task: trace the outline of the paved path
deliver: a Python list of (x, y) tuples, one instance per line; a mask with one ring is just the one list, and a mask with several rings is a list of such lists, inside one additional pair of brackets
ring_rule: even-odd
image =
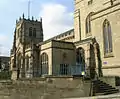
[[(88, 97), (75, 98), (68, 98), (71, 99), (120, 99), (120, 93), (116, 93), (118, 94), (114, 94), (101, 96)], [(66, 99), (68, 99), (67, 97)]]

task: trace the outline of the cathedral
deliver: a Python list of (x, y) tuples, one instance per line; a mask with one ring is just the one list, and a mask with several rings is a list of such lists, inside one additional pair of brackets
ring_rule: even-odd
[(38, 20), (33, 19), (35, 18), (30, 19), (26, 19), (24, 16), (20, 17), (18, 21), (16, 21), (16, 25), (15, 29), (14, 34), (13, 46), (11, 50), (10, 63), (10, 68), (12, 72), (12, 79), (24, 78), (28, 78), (39, 77), (45, 75), (61, 76), (62, 75), (85, 75), (94, 78), (95, 76), (99, 77), (104, 76), (120, 76), (120, 50), (119, 52), (120, 46), (119, 48), (120, 42), (120, 33), (119, 35), (120, 27), (120, 1), (118, 0), (74, 0), (74, 4), (75, 8), (74, 13), (74, 28), (54, 37), (47, 40), (44, 40), (44, 31), (42, 25), (42, 19)]

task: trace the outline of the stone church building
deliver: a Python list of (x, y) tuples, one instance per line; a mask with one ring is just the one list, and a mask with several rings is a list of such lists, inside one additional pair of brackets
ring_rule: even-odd
[(16, 27), (14, 33), (14, 37), (13, 46), (11, 52), (11, 62), (12, 77), (13, 79), (20, 78), (26, 78), (39, 77), (43, 75), (81, 75), (83, 74), (92, 77), (96, 76), (94, 75), (101, 76), (120, 76), (120, 40), (120, 33), (119, 35), (120, 27), (120, 1), (118, 0), (74, 0), (75, 7), (74, 14), (74, 29), (72, 29), (54, 37), (44, 41), (44, 31), (42, 27), (42, 18), (40, 21), (32, 19), (28, 19), (24, 18), (24, 16), (17, 21), (16, 22)]

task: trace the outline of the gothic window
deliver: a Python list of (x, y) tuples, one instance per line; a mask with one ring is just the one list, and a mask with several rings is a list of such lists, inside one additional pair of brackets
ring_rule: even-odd
[(86, 30), (86, 34), (90, 33), (91, 31), (91, 16), (93, 12), (92, 12), (87, 16), (86, 21), (86, 28), (85, 26)]
[(30, 57), (26, 56), (26, 70), (29, 70), (29, 58)]
[(82, 71), (84, 71), (85, 65), (85, 56), (84, 49), (81, 47), (77, 49), (76, 52), (76, 62), (77, 66), (80, 66)]
[(19, 36), (21, 37), (22, 36), (21, 31), (21, 29), (19, 29)]
[(84, 63), (85, 60), (84, 57), (85, 59), (84, 54), (84, 49), (80, 47), (80, 48), (77, 49), (76, 54), (76, 61), (79, 65), (80, 64)]
[(29, 30), (29, 35), (31, 38), (32, 34), (32, 27), (30, 27)]
[(36, 37), (36, 28), (34, 28), (33, 31), (33, 37)]
[(110, 22), (106, 19), (103, 24), (103, 32), (104, 46), (104, 51), (105, 55), (112, 52), (113, 51), (112, 44), (112, 35)]
[(20, 37), (20, 27), (18, 30), (18, 37)]
[(48, 55), (45, 53), (44, 52), (41, 56), (41, 73), (44, 74), (48, 74)]

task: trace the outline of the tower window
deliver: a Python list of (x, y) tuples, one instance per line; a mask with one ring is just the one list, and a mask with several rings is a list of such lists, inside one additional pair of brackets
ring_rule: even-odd
[(110, 53), (113, 52), (112, 43), (112, 35), (110, 22), (106, 19), (103, 24), (103, 32), (104, 46), (104, 52), (105, 56)]
[(36, 37), (36, 28), (34, 28), (33, 31), (33, 37)]
[(29, 30), (29, 35), (31, 38), (32, 34), (32, 27), (30, 27)]
[(18, 37), (20, 37), (20, 27), (18, 30)]

